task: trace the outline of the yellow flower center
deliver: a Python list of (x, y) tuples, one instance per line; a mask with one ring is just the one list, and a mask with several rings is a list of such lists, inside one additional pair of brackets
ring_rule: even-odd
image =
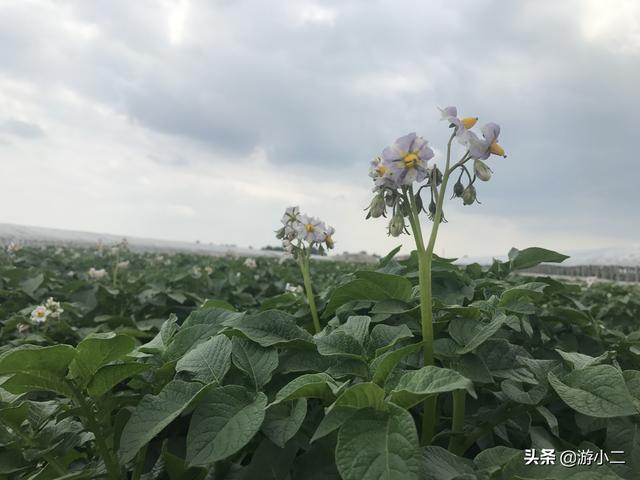
[(494, 154), (499, 156), (506, 157), (505, 151), (502, 146), (501, 146), (496, 142), (494, 141), (490, 146), (490, 153)]
[(409, 153), (403, 157), (403, 163), (404, 161), (405, 168), (415, 168), (419, 160), (418, 154), (411, 152)]
[(478, 117), (466, 117), (461, 120), (461, 121), (465, 129), (470, 129), (477, 123)]
[(375, 172), (381, 177), (385, 174), (386, 170), (386, 168), (384, 165), (380, 165), (376, 167)]
[(44, 317), (45, 315), (45, 311), (41, 310), (37, 310), (36, 312), (36, 316), (40, 317)]
[(314, 225), (309, 223), (305, 225), (305, 230), (310, 233), (314, 232), (315, 228)]

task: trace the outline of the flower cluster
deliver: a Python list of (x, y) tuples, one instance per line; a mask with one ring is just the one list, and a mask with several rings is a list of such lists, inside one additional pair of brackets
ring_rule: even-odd
[(302, 295), (304, 292), (303, 287), (299, 285), (295, 285), (288, 283), (287, 282), (284, 289), (285, 293), (290, 293), (298, 295)]
[(6, 247), (6, 249), (7, 253), (12, 254), (16, 253), (22, 249), (22, 245), (18, 243), (11, 241)]
[(251, 258), (247, 258), (243, 263), (244, 266), (250, 269), (255, 269), (257, 266), (255, 259)]
[(88, 271), (87, 273), (89, 278), (93, 280), (99, 280), (104, 278), (107, 277), (107, 273), (105, 269), (96, 269), (92, 266)]
[(61, 307), (61, 304), (53, 299), (52, 297), (49, 297), (44, 304), (36, 307), (31, 313), (30, 317), (32, 322), (37, 324), (41, 324), (45, 322), (49, 319), (58, 319), (64, 311)]
[(315, 217), (311, 217), (305, 214), (301, 214), (298, 206), (294, 206), (286, 209), (281, 221), (283, 225), (276, 233), (276, 237), (282, 240), (282, 244), (283, 248), (287, 254), (295, 256), (301, 250), (315, 250), (320, 254), (324, 254), (326, 249), (330, 249), (334, 248), (333, 234), (335, 233), (335, 229), (319, 219)]
[[(471, 130), (478, 121), (477, 117), (458, 117), (457, 107), (450, 106), (440, 110), (442, 119), (447, 121), (453, 131), (448, 148), (447, 165), (443, 172), (438, 169), (433, 158), (434, 154), (427, 141), (413, 133), (398, 138), (392, 145), (385, 148), (380, 156), (376, 158), (370, 163), (369, 174), (374, 184), (373, 191), (375, 195), (367, 209), (367, 218), (386, 217), (387, 209), (392, 209), (392, 215), (388, 227), (389, 235), (396, 236), (408, 231), (405, 220), (410, 214), (411, 209), (425, 212), (433, 221), (440, 206), (439, 221), (446, 221), (441, 213), (442, 205), (438, 205), (438, 188), (442, 184), (444, 176), (448, 177), (455, 169), (460, 168), (460, 176), (453, 189), (455, 197), (462, 197), (464, 205), (468, 205), (476, 201), (475, 180), (488, 181), (491, 177), (491, 170), (483, 161), (493, 155), (506, 156), (504, 149), (498, 143), (500, 128), (496, 123), (488, 123), (480, 128), (481, 137)], [(451, 141), (455, 138), (467, 150), (460, 161), (451, 166), (448, 162), (451, 149)], [(429, 203), (422, 201), (421, 192), (425, 187), (430, 193)], [(473, 159), (473, 177), (465, 164)], [(462, 182), (462, 177), (465, 172), (468, 178), (466, 187)], [(414, 184), (419, 184), (417, 192), (413, 193)]]
[(123, 270), (129, 268), (130, 264), (130, 262), (129, 260), (125, 260), (125, 261), (118, 262), (116, 266), (118, 268), (116, 269)]

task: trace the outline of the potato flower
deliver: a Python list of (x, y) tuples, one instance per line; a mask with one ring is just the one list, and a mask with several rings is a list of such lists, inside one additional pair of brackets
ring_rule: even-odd
[(64, 312), (64, 309), (61, 308), (61, 303), (56, 301), (50, 296), (45, 302), (44, 306), (49, 313), (48, 316), (53, 319), (56, 319), (60, 317), (60, 314)]
[(99, 280), (106, 277), (107, 273), (105, 269), (96, 269), (93, 267), (91, 267), (88, 272), (88, 277), (93, 280)]
[(470, 158), (483, 160), (488, 158), (491, 154), (506, 157), (504, 149), (497, 142), (500, 131), (500, 126), (492, 122), (491, 122), (484, 125), (481, 129), (483, 137), (481, 140), (474, 132), (467, 132), (467, 140), (466, 138)]
[(50, 314), (49, 310), (43, 305), (38, 305), (31, 313), (31, 320), (38, 324), (44, 323), (48, 318)]
[(257, 266), (255, 259), (251, 258), (247, 258), (244, 262), (243, 265), (248, 268), (253, 269), (255, 269)]
[(383, 151), (382, 156), (385, 168), (389, 169), (389, 177), (396, 186), (406, 185), (410, 185), (416, 182), (421, 182), (427, 178), (434, 165), (427, 162), (434, 157), (434, 153), (425, 140), (412, 132), (396, 140), (393, 145), (386, 147)]

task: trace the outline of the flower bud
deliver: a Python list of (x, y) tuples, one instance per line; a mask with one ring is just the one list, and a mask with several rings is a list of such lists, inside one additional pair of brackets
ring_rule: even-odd
[(429, 213), (431, 216), (435, 215), (436, 211), (436, 205), (435, 201), (431, 200), (431, 201), (428, 208), (429, 212)]
[(483, 181), (488, 181), (491, 177), (492, 171), (485, 163), (478, 159), (474, 160), (474, 167), (475, 173), (478, 178)]
[(478, 121), (478, 117), (466, 117), (461, 119), (462, 125), (463, 125), (465, 129), (471, 129), (477, 122)]
[(388, 230), (390, 236), (397, 237), (403, 233), (405, 226), (404, 218), (401, 213), (397, 212), (391, 219), (389, 223)]
[(453, 190), (455, 198), (456, 197), (461, 197), (463, 193), (464, 189), (464, 187), (460, 180), (458, 180), (454, 185)]
[(283, 239), (285, 236), (285, 231), (284, 227), (283, 227), (276, 231), (276, 238), (279, 239)]
[(476, 201), (476, 190), (474, 186), (472, 185), (468, 185), (464, 190), (462, 196), (464, 206), (465, 205), (470, 205)]
[(494, 154), (495, 155), (501, 156), (506, 158), (507, 155), (506, 155), (505, 151), (502, 146), (500, 146), (497, 142), (493, 142), (490, 146), (490, 153)]
[(416, 206), (417, 211), (420, 212), (423, 208), (423, 201), (420, 195), (421, 194), (416, 194), (414, 198)]
[(385, 202), (388, 207), (392, 207), (395, 205), (396, 201), (396, 193), (392, 192), (387, 192), (385, 198)]
[(381, 216), (385, 213), (386, 209), (385, 198), (384, 200), (383, 194), (377, 194), (372, 200), (369, 207), (369, 212), (373, 218), (377, 218)]

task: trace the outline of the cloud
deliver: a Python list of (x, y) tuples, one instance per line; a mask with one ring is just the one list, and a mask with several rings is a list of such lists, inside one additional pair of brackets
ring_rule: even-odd
[[(443, 249), (470, 255), (500, 253), (511, 243), (567, 244), (567, 238), (590, 247), (632, 240), (640, 235), (636, 195), (640, 167), (635, 158), (635, 120), (640, 102), (637, 92), (637, 57), (640, 51), (637, 1), (625, 0), (616, 9), (597, 1), (500, 2), (496, 0), (448, 2), (285, 1), (281, 2), (178, 0), (127, 2), (25, 2), (14, 0), (0, 5), (0, 109), (7, 120), (0, 122), (0, 150), (14, 176), (1, 179), (0, 201), (8, 202), (14, 185), (33, 184), (49, 189), (48, 201), (68, 213), (54, 226), (148, 233), (167, 238), (208, 237), (222, 243), (272, 244), (271, 232), (283, 208), (293, 202), (337, 225), (339, 249), (383, 251), (397, 240), (385, 238), (383, 222), (362, 221), (362, 209), (369, 203), (368, 161), (395, 138), (412, 130), (426, 136), (441, 157), (448, 133), (435, 107), (456, 103), (462, 113), (500, 122), (508, 159), (492, 158), (493, 180), (479, 186), (480, 207), (448, 206), (450, 224), (443, 229)], [(53, 223), (39, 209), (39, 200), (27, 199), (9, 215), (19, 223)], [(17, 138), (39, 140), (14, 144)]]
[(45, 134), (41, 127), (34, 123), (31, 123), (15, 119), (10, 119), (0, 123), (0, 131), (15, 136), (27, 139), (35, 139), (43, 137)]

